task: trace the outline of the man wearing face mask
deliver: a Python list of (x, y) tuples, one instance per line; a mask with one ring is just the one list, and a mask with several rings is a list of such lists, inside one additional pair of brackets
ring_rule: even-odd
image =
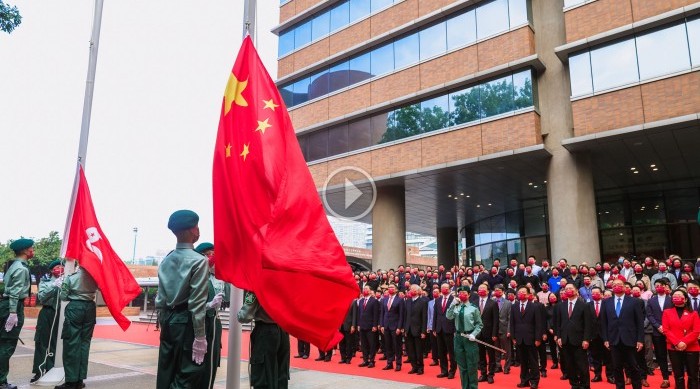
[(495, 266), (493, 266), (490, 271), (490, 273), (487, 279), (489, 287), (489, 289), (492, 289), (495, 285), (500, 284), (504, 281), (502, 276), (498, 274), (498, 268)]
[(578, 268), (574, 265), (572, 265), (569, 269), (569, 276), (564, 278), (568, 279), (567, 280), (567, 283), (572, 284), (574, 284), (575, 288), (578, 289), (582, 286), (582, 279), (581, 275), (578, 274)]
[(668, 268), (666, 263), (661, 262), (658, 267), (658, 273), (654, 274), (651, 279), (651, 284), (655, 284), (658, 279), (666, 278), (672, 291), (677, 288), (677, 278), (672, 274), (668, 272)]
[(669, 381), (670, 373), (668, 367), (668, 362), (666, 348), (666, 341), (665, 330), (662, 324), (662, 319), (663, 311), (672, 307), (673, 305), (668, 295), (668, 282), (666, 278), (658, 279), (654, 282), (656, 294), (649, 299), (646, 312), (647, 318), (652, 327), (652, 341), (657, 364), (659, 365), (663, 380), (661, 386), (663, 388), (667, 388), (671, 385)]
[(604, 285), (603, 280), (599, 277), (598, 272), (594, 269), (596, 268), (590, 268), (588, 273), (591, 280), (591, 285), (599, 288), (603, 289)]
[(634, 274), (634, 270), (629, 259), (625, 259), (623, 262), (622, 268), (620, 272), (620, 273), (625, 279), (629, 281), (630, 277)]
[[(510, 319), (512, 303), (504, 295), (504, 285), (496, 285), (493, 294), (493, 299), (498, 307), (499, 311), (498, 338), (497, 346), (507, 352), (505, 353), (497, 353), (496, 356), (497, 360), (496, 373), (503, 371), (504, 374), (510, 374), (510, 369), (512, 365), (512, 347), (511, 338)], [(504, 365), (501, 367), (501, 360), (504, 360)]]
[(634, 273), (627, 279), (630, 283), (635, 284), (640, 281), (643, 282), (647, 290), (651, 290), (651, 280), (647, 275), (643, 273), (643, 268), (640, 264), (636, 264), (633, 269)]
[(526, 266), (525, 271), (522, 277), (521, 282), (522, 285), (530, 283), (528, 284), (532, 285), (533, 290), (534, 288), (533, 293), (537, 293), (540, 289), (539, 282), (539, 278), (535, 275), (532, 273), (532, 269), (530, 266)]
[(437, 340), (439, 361), (441, 372), (437, 378), (447, 377), (449, 379), (454, 379), (457, 368), (454, 351), (454, 335), (456, 330), (454, 320), (447, 319), (447, 311), (453, 302), (455, 297), (450, 294), (450, 289), (448, 283), (443, 283), (440, 290), (441, 296), (435, 300), (435, 306), (433, 318), (433, 330)]
[(536, 275), (534, 276), (539, 276), (539, 274), (542, 268), (541, 266), (537, 265), (536, 260), (536, 256), (532, 255), (528, 257), (528, 264), (531, 268), (532, 274)]
[(584, 302), (589, 302), (591, 299), (591, 293), (592, 283), (590, 278), (591, 277), (587, 275), (583, 277), (583, 284), (584, 285), (579, 288), (579, 294), (580, 298), (584, 300)]
[(377, 348), (377, 334), (379, 322), (380, 310), (380, 304), (373, 294), (369, 285), (365, 285), (362, 293), (362, 297), (359, 302), (358, 312), (359, 312), (358, 326), (360, 331), (360, 341), (362, 350), (363, 362), (359, 364), (359, 367), (364, 367), (373, 368), (375, 365), (375, 356)]
[(563, 278), (560, 274), (559, 269), (554, 269), (551, 276), (548, 281), (549, 290), (553, 293), (557, 294), (559, 292), (560, 286), (560, 282)]
[(408, 374), (416, 374), (420, 375), (424, 374), (423, 355), (423, 341), (426, 337), (427, 329), (427, 309), (428, 301), (425, 297), (421, 297), (421, 288), (417, 285), (412, 285), (409, 291), (409, 298), (405, 302), (404, 330), (406, 349), (412, 368)]
[(455, 359), (460, 371), (461, 385), (461, 389), (478, 389), (477, 377), (478, 349), (475, 342), (476, 338), (480, 333), (483, 326), (478, 308), (468, 302), (469, 296), (468, 292), (461, 290), (458, 294), (458, 298), (454, 299), (447, 311), (446, 317), (451, 320), (455, 320), (455, 334), (454, 339)]
[(669, 256), (669, 258), (672, 262), (672, 273), (675, 277), (678, 281), (679, 280), (682, 272), (682, 262), (681, 258), (677, 255), (673, 255)]
[(587, 353), (592, 337), (593, 326), (589, 308), (583, 300), (579, 298), (576, 287), (572, 284), (567, 284), (564, 290), (565, 299), (558, 306), (554, 313), (555, 317), (555, 335), (557, 343), (561, 349), (564, 356), (562, 360), (566, 365), (565, 369), (571, 386), (577, 388), (590, 389), (590, 380)]
[(617, 279), (613, 281), (613, 297), (605, 301), (602, 308), (602, 337), (606, 348), (610, 348), (615, 376), (615, 384), (618, 389), (625, 388), (623, 369), (628, 373), (631, 380), (633, 389), (642, 389), (640, 370), (636, 360), (636, 353), (643, 348), (644, 336), (644, 314), (642, 301), (625, 295), (624, 281)]
[(589, 347), (591, 359), (591, 364), (594, 374), (591, 382), (602, 382), (602, 370), (604, 365), (606, 372), (607, 382), (613, 384), (614, 382), (611, 364), (611, 359), (609, 354), (609, 350), (605, 348), (601, 335), (601, 319), (600, 315), (603, 301), (602, 289), (594, 286), (591, 291), (591, 301), (589, 304), (592, 320), (592, 328), (591, 339)]
[[(483, 327), (477, 338), (483, 342), (492, 345), (498, 340), (499, 312), (497, 304), (489, 298), (489, 287), (485, 284), (478, 286), (478, 299), (476, 303), (480, 311)], [(486, 381), (490, 384), (494, 384), (494, 378), (496, 365), (495, 352), (493, 348), (484, 346), (483, 344), (479, 344), (479, 368), (481, 375), (477, 381), (482, 382)]]
[(37, 298), (41, 304), (42, 308), (38, 315), (35, 336), (35, 348), (32, 372), (34, 375), (29, 382), (35, 382), (54, 366), (55, 356), (55, 352), (58, 334), (58, 313), (60, 306), (60, 291), (63, 280), (63, 267), (60, 259), (56, 259), (49, 264), (49, 268), (50, 276), (46, 276), (42, 278), (39, 287)]
[(542, 267), (538, 275), (539, 278), (541, 283), (546, 283), (551, 276), (552, 272), (552, 270), (549, 266), (549, 262), (547, 260), (543, 260), (542, 263)]
[(403, 337), (401, 333), (401, 328), (403, 328), (404, 310), (404, 306), (403, 302), (396, 294), (397, 290), (395, 285), (390, 284), (388, 290), (389, 297), (382, 303), (380, 317), (380, 324), (381, 332), (385, 339), (385, 355), (387, 360), (387, 364), (382, 370), (390, 370), (394, 368), (394, 361), (396, 361), (395, 371), (400, 371), (402, 366), (402, 355)]
[(537, 349), (540, 345), (542, 336), (544, 333), (544, 326), (540, 309), (529, 301), (531, 291), (526, 287), (522, 286), (517, 289), (517, 302), (513, 304), (512, 308), (510, 325), (512, 332), (512, 341), (517, 347), (519, 360), (521, 368), (520, 377), (520, 381), (517, 385), (520, 389), (528, 386), (533, 389), (538, 387), (540, 376), (538, 370), (538, 359)]

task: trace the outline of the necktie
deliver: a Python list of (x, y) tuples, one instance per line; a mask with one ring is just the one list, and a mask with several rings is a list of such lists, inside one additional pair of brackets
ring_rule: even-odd
[(393, 300), (393, 296), (391, 297), (390, 298), (388, 304), (387, 310), (390, 310)]
[(599, 302), (596, 302), (595, 305), (595, 309), (596, 317), (599, 317)]
[(617, 318), (618, 317), (620, 316), (621, 304), (621, 298), (617, 298), (617, 301), (615, 309), (616, 313)]
[(520, 311), (521, 315), (524, 314), (525, 310), (525, 303), (521, 303), (521, 307)]
[(693, 298), (693, 310), (696, 310), (697, 312), (697, 298)]
[(368, 298), (366, 298), (363, 305), (363, 310), (366, 309), (367, 301), (368, 303)]
[(499, 309), (500, 311), (501, 305), (501, 299), (498, 299), (497, 301)]
[(481, 299), (480, 302), (480, 313), (483, 313), (484, 305), (484, 299)]
[(569, 303), (568, 316), (570, 318), (572, 314), (573, 306), (573, 302), (570, 301)]
[(443, 297), (442, 300), (442, 312), (445, 313), (446, 309), (447, 298), (445, 297)]

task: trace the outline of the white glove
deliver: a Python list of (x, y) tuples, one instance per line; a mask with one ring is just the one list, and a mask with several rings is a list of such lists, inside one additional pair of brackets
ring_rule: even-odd
[(54, 279), (53, 285), (56, 287), (61, 288), (64, 280), (63, 276), (60, 276), (62, 277), (58, 277), (55, 281)]
[(212, 309), (219, 309), (221, 306), (223, 299), (223, 293), (219, 293), (214, 296), (214, 297), (211, 302), (207, 303), (207, 308)]
[(468, 336), (467, 334), (467, 338), (471, 341), (472, 341), (472, 342), (476, 340), (476, 338), (473, 334), (469, 334)]
[(192, 347), (192, 359), (196, 364), (200, 364), (204, 361), (204, 357), (207, 351), (207, 342), (205, 337), (195, 337)]
[(15, 326), (17, 326), (18, 322), (18, 318), (16, 313), (10, 313), (7, 319), (5, 324), (5, 328), (6, 332), (8, 332), (12, 331)]

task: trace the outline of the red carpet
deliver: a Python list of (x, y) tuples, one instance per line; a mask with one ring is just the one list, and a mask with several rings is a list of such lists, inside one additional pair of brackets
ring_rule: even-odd
[[(371, 369), (356, 366), (362, 361), (359, 357), (354, 358), (351, 365), (339, 364), (339, 354), (334, 354), (331, 362), (317, 362), (312, 360), (318, 356), (318, 350), (312, 347), (311, 358), (306, 360), (291, 358), (291, 366), (300, 369), (368, 377), (431, 386), (456, 389), (460, 388), (459, 371), (455, 379), (436, 378), (440, 371), (438, 366), (428, 366), (430, 359), (425, 360), (425, 374), (421, 376), (409, 375), (410, 364), (404, 364), (401, 372), (381, 370), (385, 365), (384, 361), (376, 360), (377, 366)], [(159, 332), (155, 332), (155, 326), (138, 323), (132, 323), (131, 327), (124, 333), (117, 325), (96, 325), (93, 338), (107, 339), (154, 346), (159, 346)], [(495, 375), (495, 384), (480, 383), (480, 387), (514, 387), (519, 381), (519, 368), (512, 368), (509, 376), (500, 373)], [(548, 377), (540, 379), (540, 388), (570, 387), (568, 381), (560, 381), (561, 371), (548, 369)], [(243, 331), (241, 358), (247, 361), (249, 348), (249, 332)], [(649, 376), (648, 380), (651, 388), (658, 388), (662, 382), (658, 369), (655, 376)], [(227, 356), (228, 331), (224, 330), (223, 335), (223, 355)], [(604, 381), (600, 383), (592, 383), (591, 388), (612, 388), (613, 386)], [(290, 338), (292, 356), (296, 354), (296, 339)]]

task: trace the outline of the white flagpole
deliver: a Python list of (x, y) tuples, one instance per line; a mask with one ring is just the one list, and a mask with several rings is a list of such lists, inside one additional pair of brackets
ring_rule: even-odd
[[(85, 166), (93, 97), (96, 68), (100, 33), (103, 4), (103, 0), (95, 0), (93, 22), (89, 50), (89, 61), (84, 100), (78, 157), (73, 189), (66, 221), (61, 250), (61, 257), (65, 257), (69, 232), (75, 205), (79, 180), (79, 168)], [(60, 339), (56, 346), (54, 367), (33, 384), (40, 386), (53, 386), (62, 383), (65, 378), (62, 358), (63, 344)], [(62, 334), (63, 321), (66, 303), (61, 301), (60, 312), (58, 319), (58, 334)], [(67, 258), (65, 269), (65, 274), (72, 274), (75, 270), (75, 261)]]

